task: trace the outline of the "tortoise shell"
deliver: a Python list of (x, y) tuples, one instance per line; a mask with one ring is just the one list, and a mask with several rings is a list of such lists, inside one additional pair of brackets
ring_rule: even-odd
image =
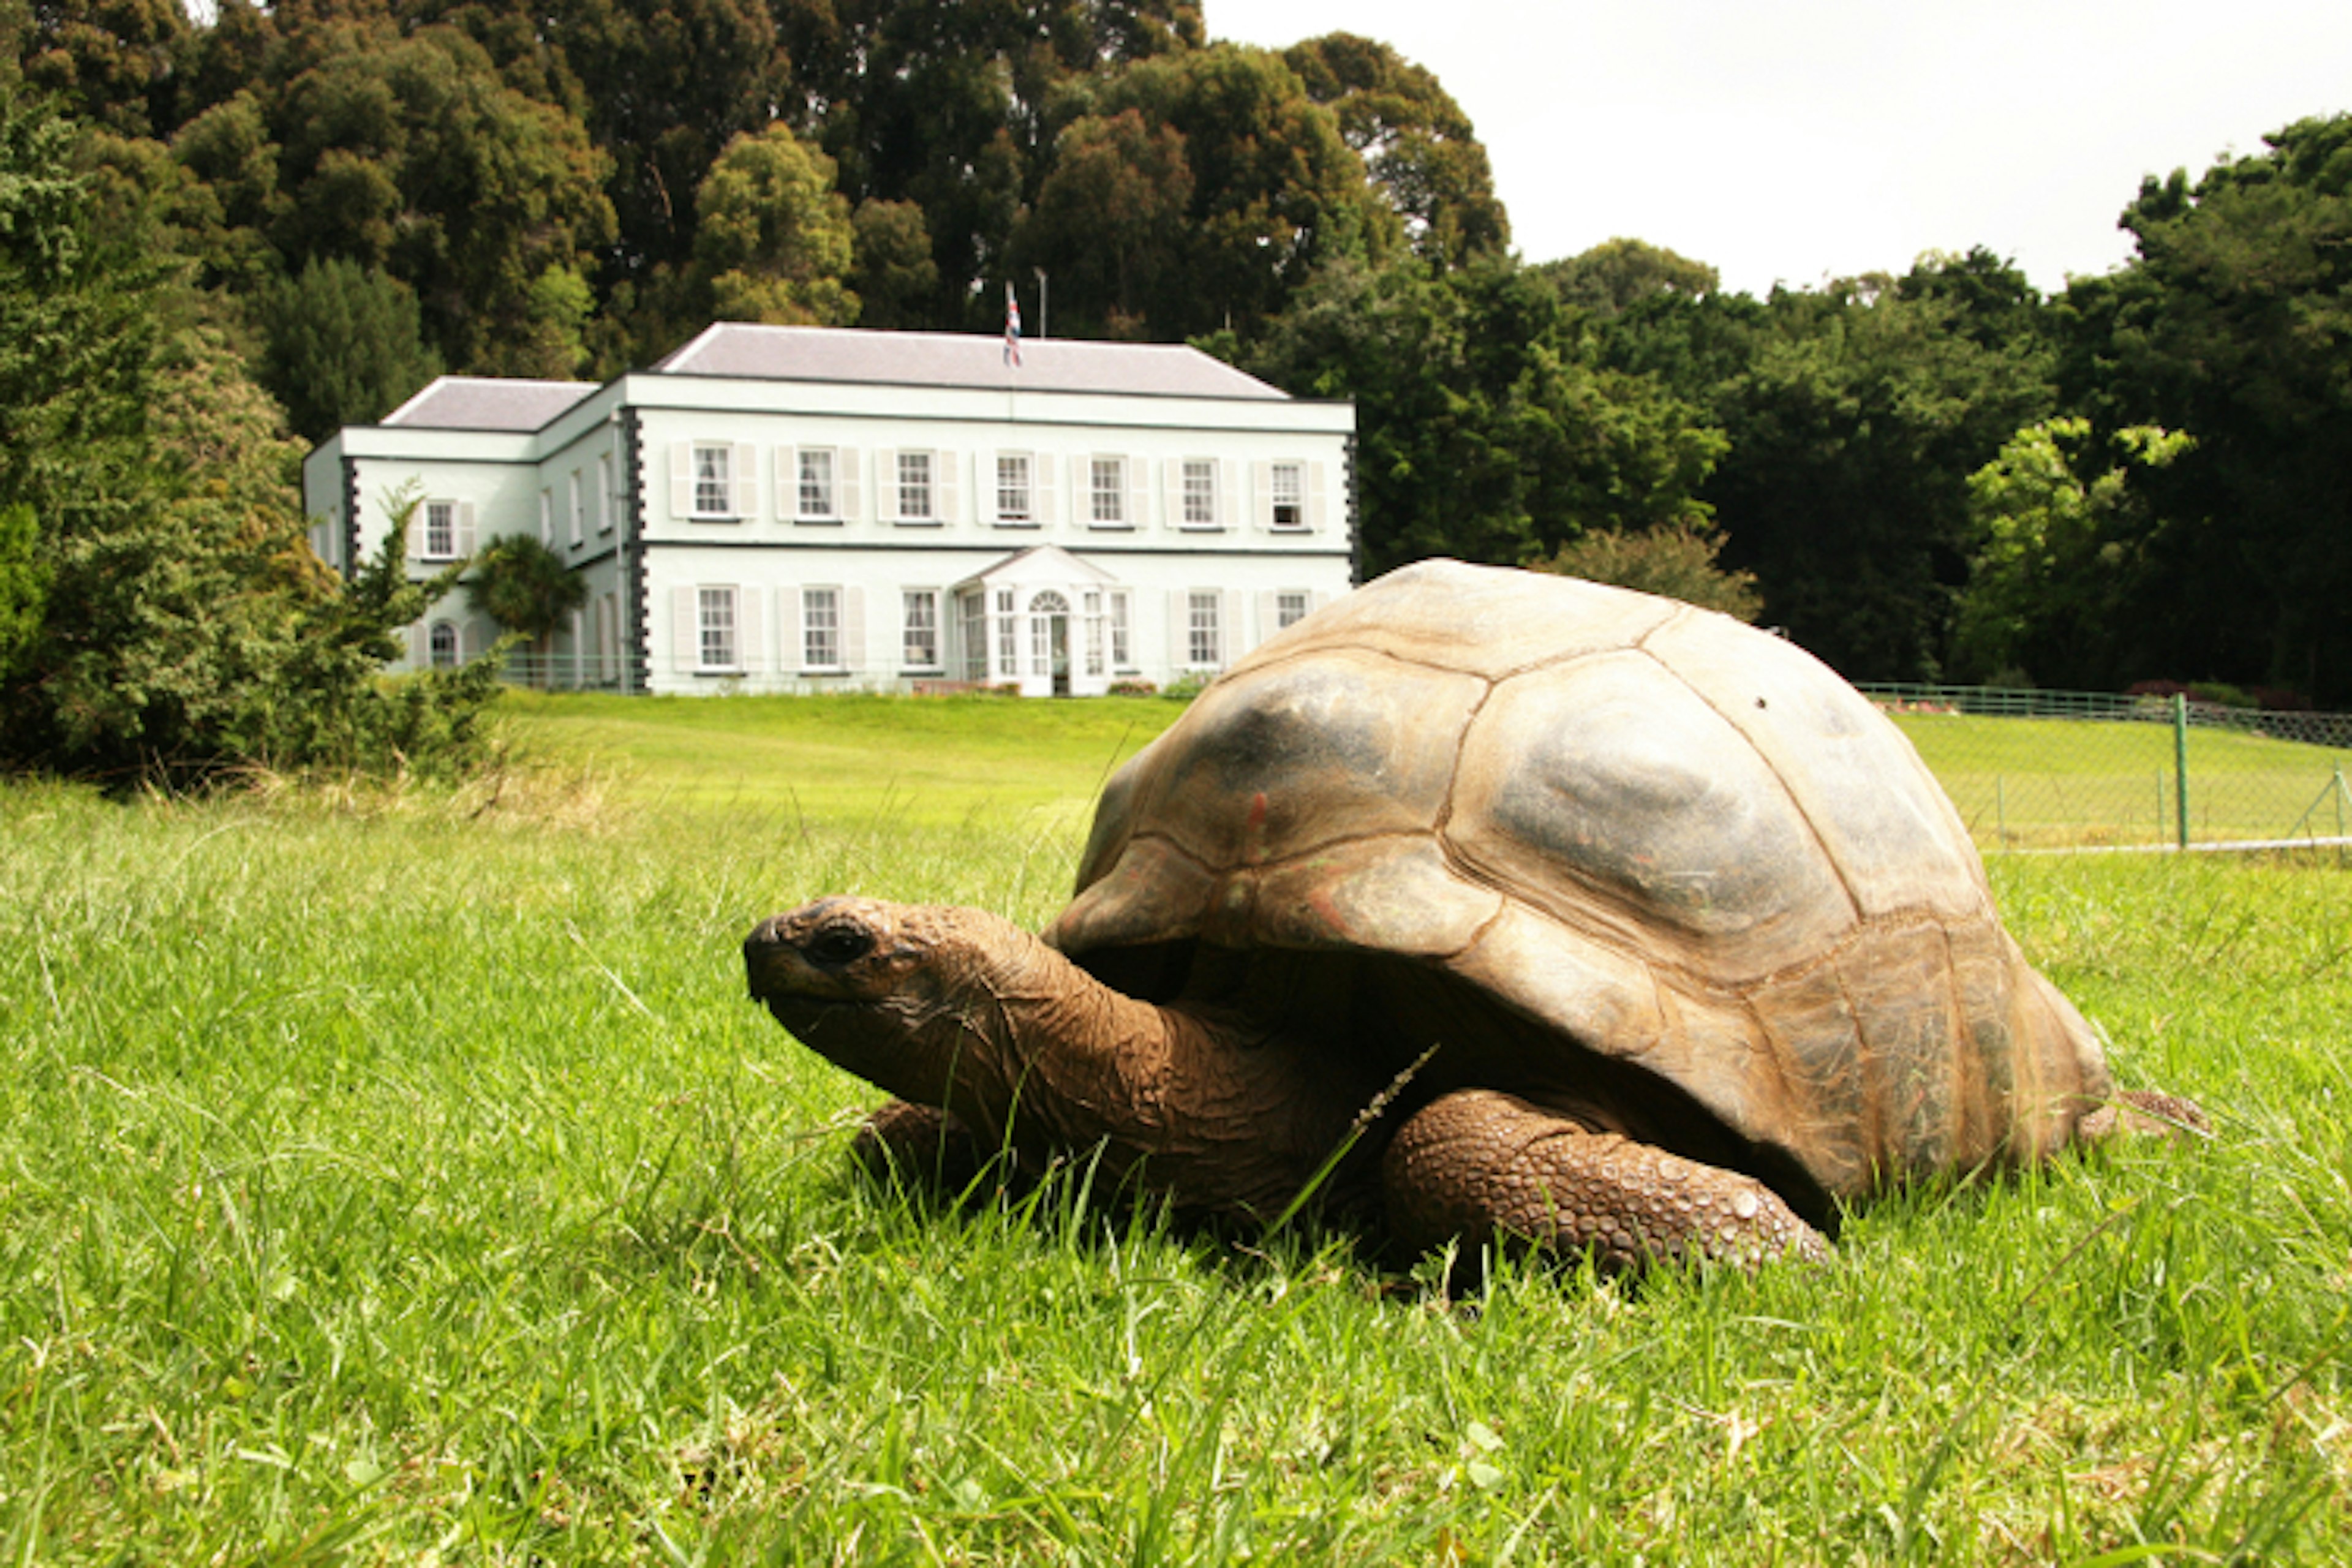
[[(1223, 1000), (1320, 1033), (1356, 1067), (1392, 1071), (1437, 1047), (1411, 1087), (1419, 1101), (1463, 1086), (1502, 1089), (1688, 1153), (1754, 1171), (1812, 1213), (1916, 1175), (2040, 1159), (2111, 1085), (2098, 1042), (2075, 1009), (2028, 963), (2002, 927), (1966, 827), (1906, 739), (1852, 686), (1786, 640), (1677, 602), (1558, 576), (1433, 561), (1394, 572), (1282, 632), (1239, 662), (1112, 779), (1100, 802), (1072, 901), (1046, 939), (1103, 978), (1158, 999), (1223, 984)], [(1255, 956), (1254, 981), (1203, 981)]]

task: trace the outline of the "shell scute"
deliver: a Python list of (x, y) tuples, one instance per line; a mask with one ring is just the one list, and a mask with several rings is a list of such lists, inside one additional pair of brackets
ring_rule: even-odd
[(1854, 921), (1851, 900), (1777, 774), (1722, 717), (1639, 651), (1606, 654), (1508, 680), (1499, 685), (1465, 739), (1446, 838), (1465, 863), (1570, 924), (1601, 927), (1637, 952), (1672, 949), (1677, 961), (1724, 984), (1784, 965), (1792, 952), (1832, 941)]
[(1990, 895), (1962, 823), (1915, 752), (1863, 696), (1791, 644), (1753, 634), (1720, 617), (1692, 613), (1648, 637), (1643, 647), (1737, 731), (1782, 784), (1835, 866), (1864, 919), (1921, 907), (1973, 919), (1989, 908)]

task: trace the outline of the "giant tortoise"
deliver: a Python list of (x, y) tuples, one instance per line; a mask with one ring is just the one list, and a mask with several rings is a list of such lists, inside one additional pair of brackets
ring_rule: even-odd
[(1308, 1188), (1415, 1250), (1455, 1238), (1590, 1252), (1609, 1268), (1680, 1257), (1820, 1256), (1842, 1205), (1916, 1179), (2036, 1162), (2139, 1112), (2177, 1122), (2195, 1109), (2160, 1095), (2118, 1095), (2094, 1033), (2003, 931), (1966, 828), (1905, 737), (1843, 679), (1789, 642), (1674, 601), (1554, 576), (1432, 561), (1391, 574), (1275, 637), (1236, 665), (1112, 779), (1098, 806), (1074, 900), (1040, 940), (987, 912), (834, 896), (761, 922), (745, 943), (750, 989), (800, 1041), (899, 1098), (868, 1123), (867, 1148), (908, 1156), (954, 1139), (1030, 1163), (1087, 1148), (1192, 1210), (1275, 1215)]

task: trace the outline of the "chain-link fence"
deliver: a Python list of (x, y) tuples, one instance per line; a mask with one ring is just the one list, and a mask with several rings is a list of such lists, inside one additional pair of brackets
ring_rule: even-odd
[(1927, 686), (1865, 685), (1862, 689), (1895, 718), (1949, 794), (1980, 846), (1990, 849), (2134, 847), (2208, 848), (2352, 845), (2352, 715), (2226, 708), (2185, 699)]

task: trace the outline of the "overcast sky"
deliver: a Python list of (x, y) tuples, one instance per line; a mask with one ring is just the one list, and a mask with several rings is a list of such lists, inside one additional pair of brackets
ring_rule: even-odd
[(1433, 71), (1469, 115), (1490, 155), (1520, 254), (1531, 263), (1574, 254), (1613, 236), (1634, 236), (1718, 267), (1726, 288), (1760, 294), (1779, 279), (1797, 288), (1865, 270), (1903, 270), (1923, 251), (1983, 246), (2014, 259), (2043, 290), (2126, 260), (2131, 240), (2114, 225), (2145, 174), (2187, 166), (2195, 176), (2222, 153), (2260, 152), (2263, 135), (2296, 119), (2352, 110), (2352, 0), (1945, 0), (1935, 5), (1869, 0), (1205, 0), (1210, 36), (1278, 47), (1336, 30), (1376, 37)]

